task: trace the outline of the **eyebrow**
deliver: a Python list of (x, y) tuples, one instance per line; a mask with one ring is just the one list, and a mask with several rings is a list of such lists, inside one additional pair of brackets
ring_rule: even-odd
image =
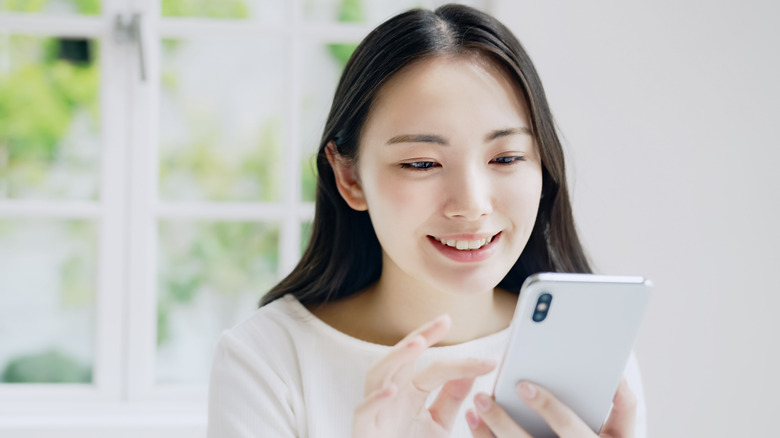
[[(440, 136), (429, 134), (405, 134), (392, 137), (387, 143), (388, 145), (402, 143), (432, 143), (446, 146), (448, 144), (447, 140)], [(485, 136), (485, 142), (489, 142), (502, 137), (519, 134), (531, 135), (531, 131), (528, 127), (522, 126), (515, 128), (500, 129), (491, 132)]]

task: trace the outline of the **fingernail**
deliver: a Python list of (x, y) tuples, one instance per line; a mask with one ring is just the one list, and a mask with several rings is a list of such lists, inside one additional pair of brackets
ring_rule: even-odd
[(487, 368), (491, 368), (495, 367), (497, 363), (495, 360), (489, 359), (481, 359), (479, 362), (479, 366), (482, 367)]
[(491, 408), (492, 400), (486, 394), (480, 393), (475, 396), (475, 403), (478, 408), (483, 411), (487, 411)]
[(517, 390), (518, 395), (522, 398), (526, 400), (530, 400), (534, 398), (537, 394), (537, 390), (535, 386), (527, 382), (520, 382), (517, 386), (516, 390)]
[(471, 429), (476, 429), (479, 425), (479, 419), (475, 412), (469, 409), (466, 413), (466, 420), (468, 424)]
[(384, 387), (380, 389), (378, 394), (377, 395), (378, 398), (384, 398), (388, 397), (391, 393), (391, 388), (389, 387)]
[(449, 315), (447, 314), (443, 314), (434, 319), (436, 325), (437, 324), (441, 324), (445, 322), (445, 321), (449, 321), (451, 319)]

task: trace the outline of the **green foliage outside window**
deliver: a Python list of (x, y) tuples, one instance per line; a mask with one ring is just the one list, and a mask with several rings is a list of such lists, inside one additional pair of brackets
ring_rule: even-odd
[[(73, 344), (90, 345), (85, 351), (91, 350), (92, 338), (83, 339), (84, 327), (73, 329), (64, 321), (72, 321), (73, 316), (94, 319), (96, 274), (98, 257), (97, 232), (97, 222), (90, 220), (25, 219), (12, 219), (0, 218), (0, 248), (10, 244), (12, 249), (20, 240), (31, 246), (10, 252), (29, 262), (21, 267), (22, 272), (35, 264), (39, 265), (39, 275), (45, 278), (54, 277), (52, 282), (60, 287), (55, 290), (24, 290), (24, 283), (19, 287), (18, 276), (11, 275), (11, 284), (7, 281), (9, 276), (0, 276), (0, 291), (7, 292), (11, 296), (0, 293), (0, 317), (19, 317), (3, 312), (5, 303), (14, 303), (16, 294), (22, 300), (36, 305), (23, 317), (26, 325), (19, 335), (24, 340), (30, 340), (39, 345), (42, 340), (49, 344), (27, 350), (0, 362), (0, 382), (9, 383), (90, 383), (92, 374), (91, 362), (75, 357), (57, 341), (59, 331), (67, 333), (72, 348)], [(42, 239), (29, 238), (41, 234), (52, 238), (51, 246), (45, 249), (38, 247)], [(45, 261), (41, 261), (39, 255), (50, 251), (61, 255), (50, 258), (42, 257)], [(0, 333), (0, 340), (4, 335), (12, 337), (12, 333)], [(11, 308), (20, 308), (12, 304)]]
[[(340, 22), (351, 23), (359, 23), (364, 22), (366, 18), (362, 0), (343, 0), (340, 7), (338, 18)], [(341, 43), (328, 44), (329, 52), (338, 63), (342, 71), (358, 44), (351, 43), (347, 44)]]
[[(88, 114), (93, 126), (97, 124), (98, 114), (99, 73), (96, 62), (75, 62), (61, 57), (61, 51), (67, 40), (11, 35), (0, 41), (11, 55), (12, 67), (5, 73), (0, 72), (0, 163), (0, 197), (21, 197), (37, 190), (44, 182), (52, 166), (58, 163), (76, 166), (84, 163), (72, 163), (73, 158), (64, 156), (60, 143), (75, 119), (81, 113)], [(92, 58), (97, 52), (97, 45), (90, 41), (82, 40)]]
[(0, 381), (10, 383), (90, 383), (92, 379), (92, 371), (91, 367), (84, 365), (68, 355), (56, 350), (48, 350), (42, 353), (17, 357), (10, 361), (0, 375)]
[(162, 16), (167, 17), (197, 17), (241, 19), (249, 17), (249, 11), (248, 6), (244, 0), (162, 0), (161, 4), (162, 8)]
[(100, 6), (101, 0), (0, 0), (0, 11), (4, 11), (30, 13), (37, 13), (45, 11), (46, 8), (54, 4), (60, 5), (64, 8), (80, 14), (89, 15), (96, 15), (100, 14)]
[[(188, 186), (196, 187), (199, 195), (206, 199), (219, 201), (226, 200), (249, 201), (255, 200), (278, 201), (280, 197), (282, 176), (281, 169), (278, 165), (281, 155), (280, 147), (282, 140), (282, 120), (274, 118), (258, 123), (257, 144), (252, 150), (240, 156), (227, 154), (217, 146), (222, 142), (220, 128), (195, 111), (188, 115), (185, 109), (188, 125), (194, 134), (189, 144), (183, 145), (162, 154), (160, 166), (161, 194), (166, 199), (181, 199), (182, 194), (177, 192), (176, 186), (168, 186), (165, 182), (173, 180), (186, 181)], [(169, 83), (175, 83), (176, 79), (168, 73), (169, 80), (162, 82), (167, 89)]]
[[(99, 72), (96, 60), (97, 44), (87, 40), (72, 40), (15, 35), (0, 35), (0, 48), (10, 61), (7, 68), (0, 72), (0, 179), (0, 198), (59, 197), (57, 186), (46, 187), (46, 180), (54, 169), (61, 167), (71, 172), (78, 171), (95, 172), (96, 161), (73, 155), (61, 145), (77, 117), (87, 117), (91, 133), (97, 132), (98, 117)], [(63, 222), (62, 235), (79, 243), (80, 249), (72, 253), (50, 272), (59, 273), (59, 305), (63, 310), (89, 308), (93, 305), (95, 297), (95, 261), (94, 229), (91, 223), (80, 221)], [(92, 366), (55, 347), (39, 352), (13, 357), (0, 368), (0, 381), (8, 383), (87, 383), (91, 381)], [(36, 12), (46, 6), (46, 2), (5, 2), (0, 9), (18, 12)], [(99, 13), (99, 2), (71, 2), (81, 13)], [(74, 43), (85, 51), (86, 59), (78, 60), (65, 56), (66, 48), (73, 47)], [(14, 232), (17, 221), (3, 220), (0, 235)], [(93, 190), (92, 197), (98, 196)]]
[[(170, 340), (169, 313), (176, 307), (191, 304), (201, 292), (209, 290), (219, 294), (222, 300), (229, 302), (238, 298), (241, 294), (257, 293), (258, 301), (263, 292), (262, 287), (267, 287), (270, 279), (275, 278), (278, 256), (278, 229), (272, 225), (248, 222), (214, 222), (184, 223), (166, 221), (160, 223), (160, 237), (162, 242), (160, 292), (158, 303), (158, 320), (157, 343), (161, 345)], [(234, 324), (234, 320), (227, 320), (224, 325)]]
[[(96, 126), (99, 119), (99, 92), (100, 74), (96, 63), (97, 42), (88, 42), (91, 62), (75, 62), (61, 57), (63, 39), (0, 35), (0, 49), (12, 48), (13, 67), (0, 73), (0, 197), (15, 197), (42, 183), (53, 164), (62, 159), (61, 142), (79, 114), (88, 114)], [(212, 291), (229, 300), (242, 293), (257, 293), (258, 301), (264, 290), (250, 288), (275, 279), (278, 260), (278, 229), (266, 224), (217, 222), (197, 225), (197, 237), (171, 253), (159, 275), (158, 324), (158, 346), (173, 341), (170, 336), (170, 313), (178, 306), (187, 306), (204, 290)], [(215, 138), (203, 137), (181, 149), (182, 153), (174, 157), (162, 157), (160, 167), (161, 179), (184, 165), (198, 170), (198, 184), (217, 199), (224, 198), (233, 185), (246, 183), (245, 175), (253, 176), (263, 198), (273, 200), (280, 191), (282, 176), (277, 164), (281, 148), (281, 120), (257, 121), (260, 132), (258, 146), (235, 167), (226, 161), (213, 147)], [(41, 352), (15, 357), (1, 371), (0, 382), (91, 382), (92, 368), (56, 349)], [(94, 263), (77, 255), (65, 260), (60, 269), (63, 304), (77, 306), (94, 299)], [(246, 2), (241, 0), (221, 2), (210, 1), (162, 0), (162, 16), (205, 16), (209, 18), (245, 18), (250, 14)], [(57, 0), (0, 0), (0, 11), (36, 13), (44, 11)], [(343, 0), (340, 6), (339, 20), (343, 22), (364, 22), (365, 14), (361, 0)], [(81, 14), (100, 15), (100, 0), (70, 0), (58, 2)], [(334, 43), (327, 46), (329, 52), (342, 70), (357, 45)], [(316, 180), (315, 170), (307, 163), (303, 168), (304, 193), (313, 193)], [(163, 90), (175, 91), (177, 75), (165, 72), (162, 82)], [(301, 224), (302, 251), (308, 239), (310, 224)], [(161, 223), (160, 234), (163, 241), (166, 228), (177, 228), (173, 223)], [(168, 44), (165, 50), (177, 50), (177, 44)], [(74, 235), (85, 233), (77, 227), (71, 230)]]

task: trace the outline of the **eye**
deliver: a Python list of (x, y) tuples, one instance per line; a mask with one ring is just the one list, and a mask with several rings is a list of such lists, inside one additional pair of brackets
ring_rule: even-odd
[(422, 162), (401, 163), (401, 168), (407, 169), (418, 170), (427, 170), (438, 166), (438, 164), (434, 162), (428, 161), (420, 161)]
[(491, 161), (491, 162), (504, 165), (508, 165), (513, 164), (520, 161), (524, 161), (526, 157), (520, 156), (506, 156), (502, 157), (498, 157), (492, 160)]

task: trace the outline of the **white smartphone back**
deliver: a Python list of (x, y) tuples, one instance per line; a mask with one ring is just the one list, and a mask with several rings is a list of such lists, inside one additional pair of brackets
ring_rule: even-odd
[(630, 355), (650, 296), (651, 282), (640, 277), (607, 276), (586, 274), (540, 273), (529, 277), (522, 287), (512, 324), (509, 345), (498, 375), (494, 392), (495, 399), (520, 426), (535, 438), (543, 438), (556, 436), (546, 423), (518, 397), (515, 388), (518, 381), (527, 380), (543, 386), (581, 417), (594, 432), (598, 433), (611, 408), (611, 403)]

